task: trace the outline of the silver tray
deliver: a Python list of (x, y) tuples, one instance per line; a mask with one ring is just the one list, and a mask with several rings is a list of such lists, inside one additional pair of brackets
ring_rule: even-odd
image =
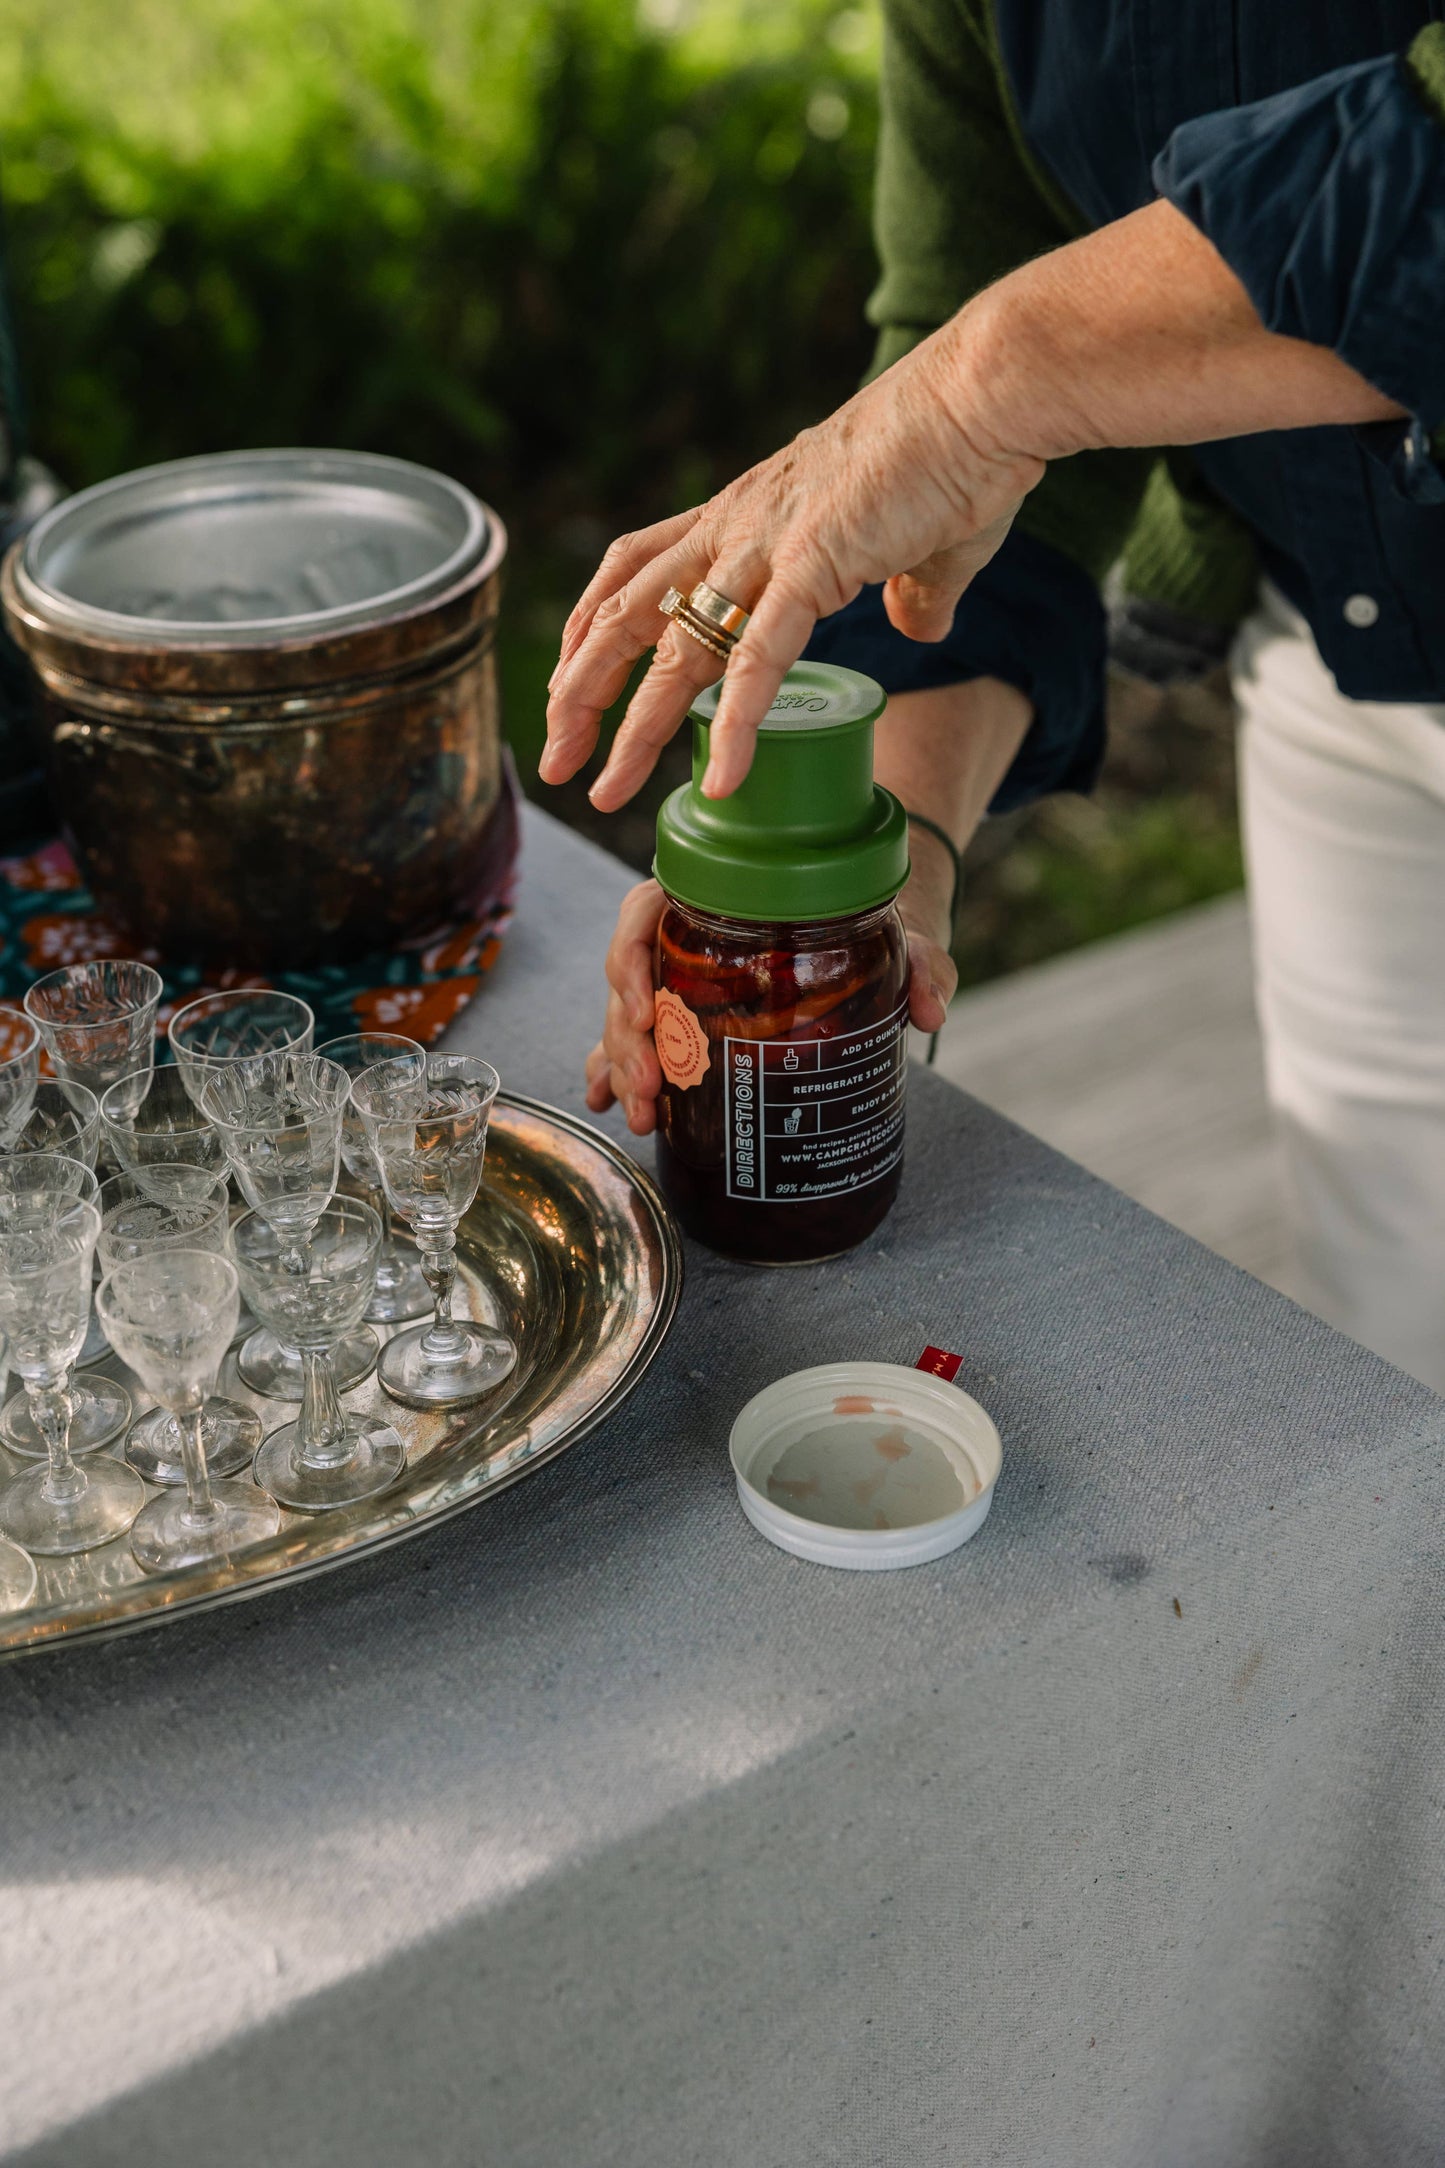
[[(29, 1608), (0, 1620), (0, 1657), (131, 1631), (287, 1584), (395, 1544), (487, 1499), (574, 1444), (627, 1396), (660, 1348), (676, 1310), (682, 1283), (682, 1249), (666, 1207), (643, 1170), (605, 1136), (559, 1110), (504, 1092), (491, 1116), (483, 1188), (458, 1233), (458, 1289), (477, 1318), (503, 1326), (519, 1343), (519, 1366), (494, 1399), (454, 1414), (414, 1413), (387, 1399), (373, 1376), (344, 1397), (347, 1408), (382, 1410), (409, 1446), (406, 1474), (391, 1491), (343, 1510), (320, 1514), (284, 1513), (278, 1536), (225, 1564), (163, 1576), (144, 1575), (132, 1558), (127, 1537), (71, 1558), (37, 1559), (39, 1589)], [(294, 1405), (259, 1398), (241, 1384), (231, 1353), (219, 1389), (256, 1407), (268, 1432), (295, 1416)], [(155, 1404), (116, 1357), (101, 1366), (128, 1384), (139, 1412)], [(19, 1465), (0, 1452), (5, 1473)]]

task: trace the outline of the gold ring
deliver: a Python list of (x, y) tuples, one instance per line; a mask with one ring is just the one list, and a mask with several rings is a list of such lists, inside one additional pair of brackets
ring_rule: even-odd
[(690, 608), (703, 622), (734, 641), (740, 638), (750, 619), (750, 613), (706, 582), (700, 581), (687, 599)]
[(659, 609), (695, 641), (718, 659), (726, 663), (736, 642), (734, 638), (722, 633), (694, 613), (689, 599), (671, 587), (660, 601)]

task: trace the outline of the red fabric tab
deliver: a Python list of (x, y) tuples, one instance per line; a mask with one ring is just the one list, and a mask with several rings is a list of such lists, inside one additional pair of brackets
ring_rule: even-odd
[(955, 1380), (962, 1363), (962, 1357), (944, 1349), (927, 1346), (914, 1366), (951, 1382)]

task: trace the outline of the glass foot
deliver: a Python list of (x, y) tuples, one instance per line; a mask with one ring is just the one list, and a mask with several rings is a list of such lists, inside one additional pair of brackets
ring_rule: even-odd
[(373, 1297), (364, 1314), (367, 1320), (376, 1323), (400, 1322), (429, 1315), (433, 1306), (433, 1299), (422, 1270), (418, 1252), (395, 1242), (390, 1249), (383, 1251), (378, 1267)]
[[(132, 1419), (133, 1405), (127, 1388), (106, 1376), (74, 1381), (71, 1388), (72, 1414), (68, 1443), (73, 1458), (91, 1454), (117, 1437)], [(47, 1450), (31, 1414), (27, 1395), (22, 1391), (11, 1398), (0, 1421), (0, 1440), (20, 1459), (44, 1459)]]
[(13, 1614), (25, 1608), (34, 1597), (39, 1580), (33, 1560), (18, 1546), (0, 1537), (0, 1616)]
[(390, 1340), (382, 1353), (377, 1372), (384, 1391), (403, 1404), (420, 1408), (458, 1405), (486, 1396), (511, 1373), (517, 1362), (517, 1349), (508, 1336), (467, 1319), (454, 1323), (455, 1347), (440, 1357), (429, 1352), (424, 1343), (434, 1328), (429, 1324), (414, 1328)]
[(393, 1428), (376, 1417), (350, 1415), (344, 1421), (351, 1449), (348, 1458), (323, 1466), (311, 1466), (302, 1457), (300, 1423), (292, 1423), (270, 1435), (257, 1454), (254, 1472), (257, 1483), (281, 1504), (310, 1513), (340, 1508), (388, 1489), (404, 1470), (406, 1462), (404, 1442)]
[(76, 1367), (86, 1367), (100, 1361), (112, 1353), (111, 1347), (102, 1327), (96, 1310), (92, 1306), (85, 1341), (79, 1354), (76, 1358)]
[[(265, 1397), (299, 1403), (303, 1397), (303, 1377), (300, 1353), (286, 1347), (270, 1329), (263, 1327), (255, 1331), (236, 1356), (238, 1369), (246, 1386)], [(346, 1392), (366, 1378), (376, 1365), (379, 1346), (376, 1334), (363, 1325), (339, 1342), (331, 1353), (337, 1392)]]
[[(208, 1467), (213, 1476), (224, 1477), (245, 1472), (250, 1466), (262, 1436), (262, 1422), (252, 1409), (224, 1397), (207, 1400), (203, 1415), (203, 1431)], [(125, 1461), (149, 1482), (165, 1486), (177, 1486), (186, 1482), (181, 1439), (175, 1416), (158, 1407), (140, 1419), (131, 1430), (125, 1446)]]
[(171, 1490), (152, 1500), (135, 1521), (131, 1534), (131, 1549), (139, 1565), (147, 1572), (165, 1572), (225, 1561), (246, 1547), (260, 1543), (276, 1533), (281, 1522), (275, 1502), (248, 1483), (223, 1481), (211, 1485), (213, 1509), (207, 1516), (193, 1515), (186, 1492)]
[(0, 1490), (0, 1529), (26, 1550), (41, 1555), (63, 1555), (97, 1547), (124, 1533), (134, 1521), (146, 1495), (138, 1475), (114, 1461), (102, 1457), (74, 1470), (78, 1481), (71, 1495), (55, 1499), (45, 1496), (51, 1480), (48, 1464), (27, 1470)]

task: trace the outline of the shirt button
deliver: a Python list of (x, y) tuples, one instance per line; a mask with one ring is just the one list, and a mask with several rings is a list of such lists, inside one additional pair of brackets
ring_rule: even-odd
[(1348, 597), (1343, 606), (1343, 613), (1348, 624), (1357, 629), (1367, 629), (1374, 626), (1378, 620), (1380, 612), (1378, 603), (1370, 594), (1356, 593)]

